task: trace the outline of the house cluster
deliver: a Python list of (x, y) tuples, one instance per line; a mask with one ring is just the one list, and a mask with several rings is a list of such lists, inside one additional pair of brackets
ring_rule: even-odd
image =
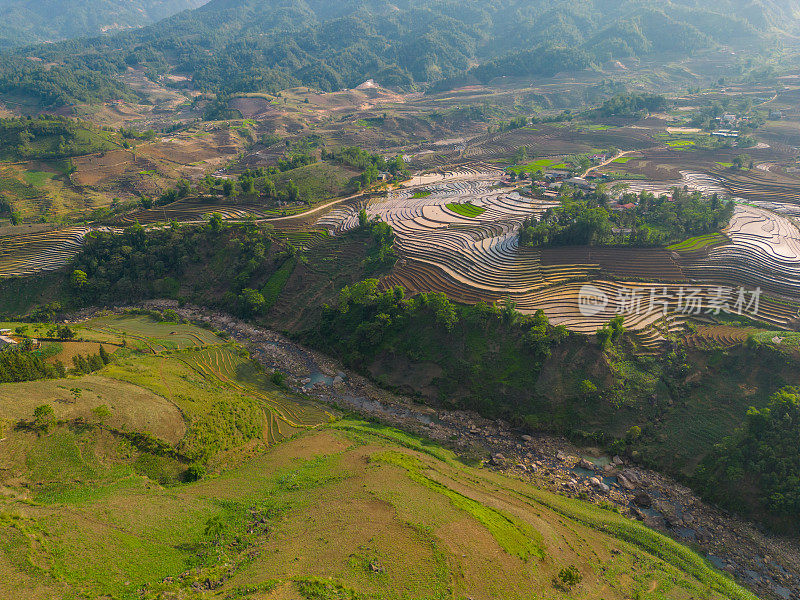
[(562, 186), (566, 185), (584, 191), (593, 191), (597, 188), (597, 184), (587, 178), (577, 177), (573, 176), (572, 172), (564, 170), (551, 170), (544, 173), (541, 180), (534, 181), (533, 185), (538, 187), (544, 189), (544, 196), (549, 197), (556, 197)]
[(735, 114), (727, 113), (715, 119), (717, 128), (710, 134), (714, 137), (721, 138), (728, 138), (735, 139), (739, 137), (740, 133), (738, 127), (740, 123), (740, 118)]

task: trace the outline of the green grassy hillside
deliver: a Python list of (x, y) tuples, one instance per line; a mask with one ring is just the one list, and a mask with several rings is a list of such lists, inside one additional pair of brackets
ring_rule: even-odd
[[(0, 541), (0, 596), (33, 598), (292, 598), (305, 599), (452, 598), (725, 599), (755, 599), (690, 550), (614, 512), (545, 492), (522, 482), (464, 464), (447, 449), (390, 428), (349, 419), (332, 420), (318, 407), (267, 382), (240, 350), (206, 331), (140, 316), (98, 318), (76, 329), (81, 338), (125, 342), (110, 365), (92, 376), (0, 386)], [(185, 475), (187, 455), (199, 447), (207, 449), (206, 471), (196, 468)], [(26, 417), (37, 394), (54, 409), (51, 419)], [(219, 409), (227, 401), (234, 412)]]

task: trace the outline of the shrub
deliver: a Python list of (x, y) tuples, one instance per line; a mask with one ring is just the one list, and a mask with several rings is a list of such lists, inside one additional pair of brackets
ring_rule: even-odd
[(556, 587), (568, 589), (578, 584), (582, 580), (582, 576), (579, 571), (574, 565), (571, 565), (563, 569), (558, 574), (556, 582)]

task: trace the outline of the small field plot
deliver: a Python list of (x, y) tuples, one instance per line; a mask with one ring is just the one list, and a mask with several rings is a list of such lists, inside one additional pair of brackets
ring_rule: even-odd
[(668, 250), (681, 252), (682, 251), (692, 251), (729, 242), (729, 240), (723, 233), (713, 233), (708, 235), (697, 236), (672, 245), (667, 247)]
[(141, 348), (148, 349), (154, 353), (171, 350), (180, 350), (188, 348), (198, 348), (204, 346), (225, 343), (222, 339), (212, 332), (194, 325), (159, 321), (152, 317), (145, 315), (115, 315), (93, 319), (83, 325), (83, 329), (92, 332), (99, 332), (113, 335), (126, 340), (128, 344)]
[(556, 164), (557, 160), (548, 158), (543, 158), (524, 165), (516, 165), (508, 169), (509, 172), (513, 172), (517, 174), (524, 173), (531, 173), (547, 169)]
[(476, 206), (469, 202), (463, 203), (450, 203), (446, 205), (448, 209), (462, 216), (470, 218), (476, 218), (486, 212), (486, 209), (481, 207)]

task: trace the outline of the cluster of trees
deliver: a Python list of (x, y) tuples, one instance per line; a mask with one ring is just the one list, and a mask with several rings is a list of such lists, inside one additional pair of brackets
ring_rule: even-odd
[(21, 347), (11, 347), (0, 351), (0, 383), (31, 381), (42, 379), (60, 378), (66, 376), (66, 369), (60, 361), (56, 361), (52, 364), (46, 362), (39, 352), (35, 351), (28, 345), (22, 343)]
[(658, 197), (646, 191), (639, 194), (624, 194), (620, 200), (622, 204), (635, 204), (634, 208), (626, 210), (612, 210), (608, 208), (609, 198), (603, 192), (575, 193), (567, 192), (562, 198), (561, 204), (547, 210), (538, 221), (533, 218), (526, 219), (520, 230), (520, 244), (528, 246), (607, 245), (650, 247), (668, 244), (691, 237), (715, 232), (725, 226), (732, 216), (734, 208), (732, 201), (724, 202), (715, 194), (709, 199), (703, 198), (699, 192), (691, 192), (675, 188), (671, 197), (663, 196)]
[(24, 95), (38, 100), (45, 105), (60, 106), (83, 102), (100, 102), (121, 99), (133, 100), (135, 96), (129, 88), (109, 74), (106, 69), (76, 68), (72, 66), (54, 65), (45, 66), (42, 62), (33, 61), (25, 57), (0, 52), (0, 93)]
[(154, 199), (144, 194), (140, 199), (140, 203), (143, 208), (148, 209), (157, 206), (163, 206), (171, 203), (188, 196), (191, 192), (191, 186), (188, 180), (179, 180), (175, 188), (169, 188), (163, 191), (158, 197)]
[[(436, 365), (430, 369), (438, 373), (431, 385), (436, 389), (435, 398), (467, 408), (482, 410), (489, 414), (522, 413), (535, 400), (533, 390), (543, 363), (550, 355), (553, 346), (563, 341), (568, 334), (563, 327), (552, 327), (542, 312), (523, 317), (509, 301), (500, 306), (482, 303), (472, 306), (456, 305), (442, 293), (425, 293), (409, 298), (401, 286), (382, 290), (377, 279), (368, 279), (342, 289), (336, 306), (325, 306), (319, 325), (304, 335), (308, 342), (340, 358), (350, 366), (366, 370), (385, 358), (389, 364), (415, 364)], [(407, 385), (427, 385), (416, 380)]]
[(322, 149), (322, 159), (329, 160), (361, 170), (362, 174), (356, 179), (356, 187), (359, 189), (367, 187), (377, 180), (381, 172), (388, 172), (392, 178), (407, 177), (410, 173), (402, 156), (396, 156), (388, 159), (380, 154), (373, 154), (357, 146), (348, 146), (329, 151)]
[(0, 158), (13, 160), (25, 159), (63, 158), (111, 149), (113, 145), (92, 126), (66, 117), (45, 115), (35, 118), (0, 118)]
[(668, 101), (663, 95), (641, 94), (621, 94), (607, 100), (598, 108), (594, 111), (597, 116), (604, 117), (618, 116), (625, 117), (642, 117), (649, 113), (662, 111), (666, 109), (668, 105)]
[(173, 225), (164, 229), (147, 232), (138, 224), (125, 229), (122, 235), (96, 232), (88, 236), (83, 249), (76, 259), (67, 290), (72, 302), (78, 305), (94, 305), (122, 300), (132, 301), (156, 297), (181, 298), (182, 291), (237, 314), (245, 314), (241, 297), (244, 290), (252, 286), (252, 280), (265, 277), (274, 266), (268, 255), (272, 241), (254, 222), (227, 228), (218, 214), (212, 214), (207, 225), (195, 227)]
[(749, 408), (743, 426), (716, 446), (714, 452), (698, 467), (697, 480), (706, 497), (721, 504), (746, 512), (761, 513), (768, 510), (776, 523), (796, 530), (799, 525), (796, 518), (800, 511), (800, 448), (797, 443), (800, 438), (800, 388), (784, 388), (773, 395), (764, 409)]
[(105, 349), (101, 345), (97, 354), (92, 354), (85, 357), (82, 355), (73, 356), (72, 360), (74, 367), (73, 372), (78, 375), (88, 374), (99, 370), (111, 362), (111, 357)]
[(393, 247), (395, 236), (390, 226), (386, 223), (377, 218), (369, 220), (366, 211), (362, 209), (359, 213), (359, 223), (361, 227), (369, 230), (373, 241), (373, 247), (368, 251), (367, 256), (364, 262), (365, 272), (370, 273), (391, 269), (397, 259)]

